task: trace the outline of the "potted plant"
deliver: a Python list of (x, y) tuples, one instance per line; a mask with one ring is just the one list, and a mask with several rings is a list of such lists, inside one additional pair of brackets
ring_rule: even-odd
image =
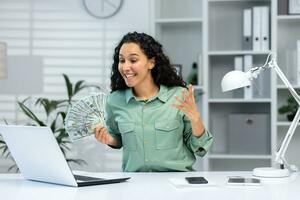
[(287, 114), (287, 117), (288, 121), (292, 121), (294, 118), (299, 106), (298, 105), (295, 99), (291, 96), (289, 96), (287, 100), (287, 104), (282, 106), (278, 109), (279, 114)]
[[(73, 98), (75, 96), (81, 91), (87, 88), (93, 87), (100, 90), (100, 86), (86, 84), (85, 81), (81, 80), (73, 84), (67, 75), (63, 74), (63, 77), (65, 81), (67, 92), (67, 98), (59, 100), (53, 100), (45, 98), (38, 98), (36, 99), (29, 97), (22, 101), (18, 102), (18, 104), (21, 110), (30, 120), (29, 125), (38, 126), (46, 126), (50, 127), (55, 136), (58, 143), (62, 151), (66, 158), (67, 162), (73, 162), (80, 165), (85, 163), (85, 161), (81, 159), (72, 159), (67, 156), (67, 152), (71, 150), (69, 137), (64, 127), (64, 121), (68, 110), (74, 101)], [(11, 157), (6, 145), (2, 138), (0, 138), (0, 151), (2, 148), (2, 155), (7, 158)], [(33, 102), (35, 107), (42, 107), (44, 111), (44, 116), (39, 116), (32, 111), (28, 106)], [(7, 170), (11, 170), (14, 168), (18, 170), (16, 165), (14, 165)]]

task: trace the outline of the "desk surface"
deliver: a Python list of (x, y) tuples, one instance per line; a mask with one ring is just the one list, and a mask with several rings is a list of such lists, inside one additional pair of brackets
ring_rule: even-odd
[[(24, 180), (20, 174), (0, 174), (0, 198), (4, 200), (61, 200), (91, 200), (95, 199), (112, 200), (145, 200), (149, 199), (153, 200), (166, 199), (174, 200), (181, 199), (189, 200), (196, 199), (206, 200), (223, 199), (233, 200), (274, 199), (283, 200), (298, 199), (300, 194), (300, 182), (299, 173), (294, 173), (290, 178), (272, 179), (262, 179), (262, 186), (228, 186), (226, 183), (228, 176), (238, 176), (251, 177), (251, 172), (190, 172), (186, 173), (122, 173), (132, 178), (128, 181), (123, 183), (85, 187), (79, 188), (70, 187)], [(202, 187), (193, 187), (177, 188), (169, 182), (170, 178), (182, 179), (186, 176), (203, 176), (217, 185)], [(96, 173), (92, 175), (100, 175), (102, 174)], [(113, 173), (119, 175), (120, 173)]]

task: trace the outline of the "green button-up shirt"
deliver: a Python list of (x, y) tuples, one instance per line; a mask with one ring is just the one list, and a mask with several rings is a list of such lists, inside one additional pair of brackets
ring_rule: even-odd
[(178, 109), (171, 106), (175, 102), (175, 96), (181, 96), (184, 88), (180, 87), (168, 87), (161, 85), (158, 94), (154, 97), (146, 101), (140, 100), (134, 96), (132, 89), (121, 90), (111, 93), (108, 97), (106, 107), (106, 123), (109, 132), (113, 137), (117, 139), (123, 148), (123, 158), (122, 169), (127, 172), (150, 171), (192, 171), (192, 167), (196, 160), (195, 155), (204, 156), (210, 147), (213, 141), (212, 135), (206, 130), (204, 134), (199, 137), (192, 135), (192, 130), (190, 121), (184, 113)]

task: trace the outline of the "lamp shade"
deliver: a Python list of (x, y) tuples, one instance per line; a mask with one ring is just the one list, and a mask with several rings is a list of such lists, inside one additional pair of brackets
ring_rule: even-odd
[(249, 79), (249, 75), (246, 73), (241, 71), (233, 70), (235, 71), (231, 71), (226, 74), (225, 75), (222, 80), (221, 83), (222, 91), (224, 92), (232, 90), (239, 88), (245, 87), (250, 85), (251, 83)]

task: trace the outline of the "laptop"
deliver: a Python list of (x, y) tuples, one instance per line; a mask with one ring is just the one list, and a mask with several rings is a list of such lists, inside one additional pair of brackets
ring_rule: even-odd
[(0, 125), (0, 132), (19, 168), (24, 178), (30, 180), (51, 183), (64, 185), (78, 187), (95, 185), (117, 183), (123, 182), (131, 178), (129, 177), (116, 177), (102, 178), (79, 175), (75, 175), (71, 170), (57, 142), (53, 133), (49, 127), (26, 126), (12, 125)]

